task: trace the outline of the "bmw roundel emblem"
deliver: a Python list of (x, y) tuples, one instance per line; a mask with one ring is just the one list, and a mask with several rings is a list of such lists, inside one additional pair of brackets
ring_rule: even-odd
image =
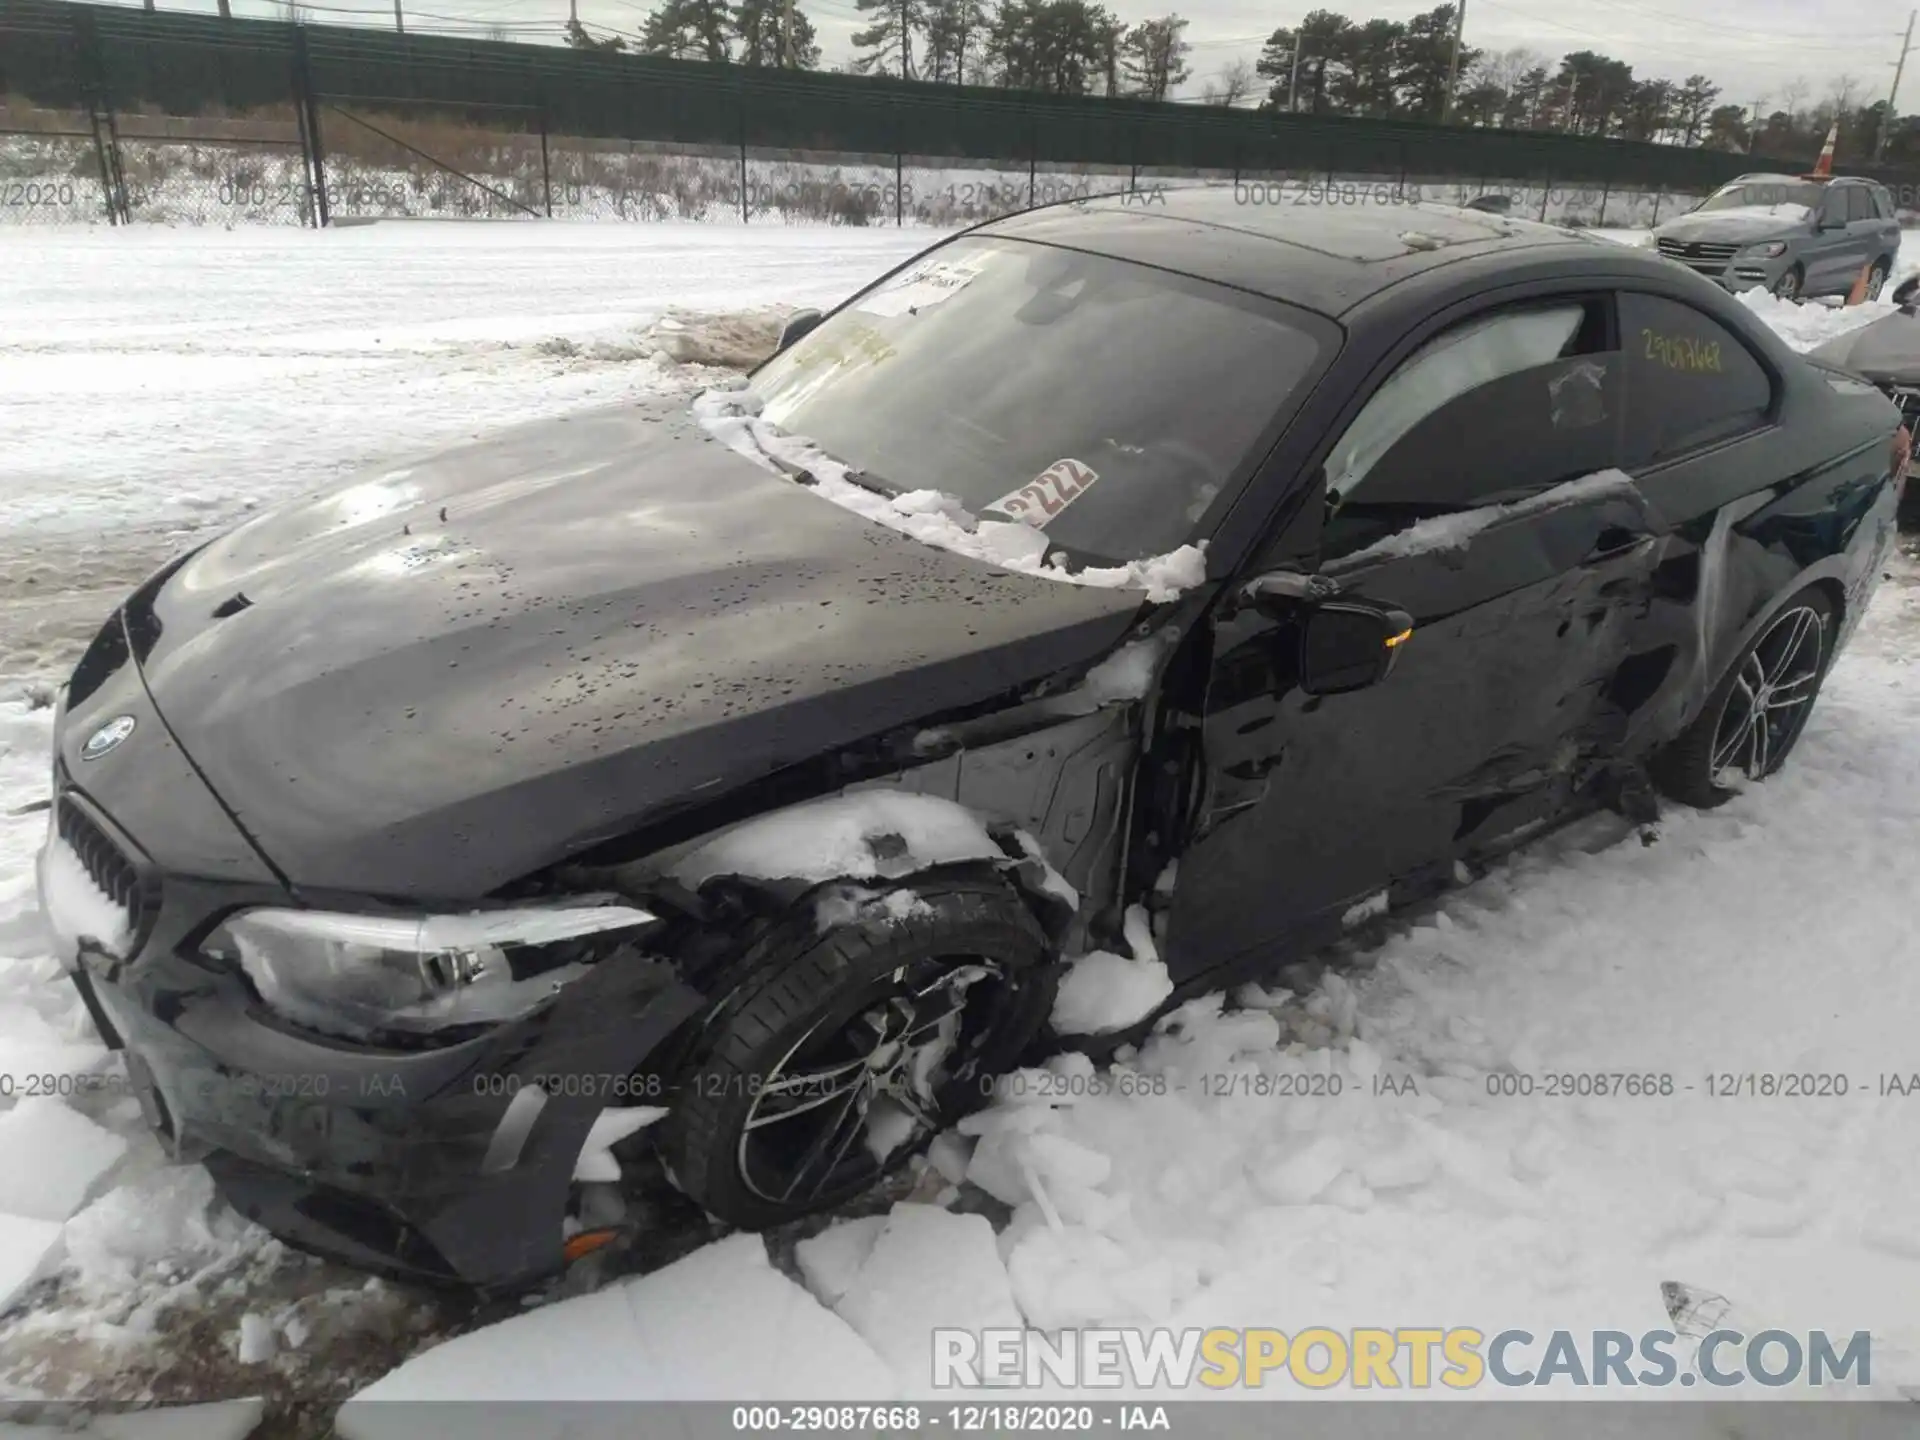
[(121, 715), (105, 723), (86, 740), (80, 751), (80, 757), (83, 761), (96, 759), (115, 749), (134, 731), (137, 722), (133, 716)]

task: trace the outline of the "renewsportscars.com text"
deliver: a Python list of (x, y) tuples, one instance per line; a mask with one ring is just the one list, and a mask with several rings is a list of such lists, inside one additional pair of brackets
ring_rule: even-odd
[(1469, 1327), (1313, 1328), (1288, 1334), (1276, 1329), (1080, 1329), (1049, 1336), (1017, 1329), (934, 1330), (932, 1383), (939, 1388), (1041, 1387), (1246, 1388), (1288, 1384), (1309, 1388), (1473, 1390), (1484, 1386), (1596, 1388), (1855, 1386), (1871, 1385), (1871, 1335), (1861, 1330), (1842, 1337), (1820, 1332), (1714, 1330), (1696, 1343), (1671, 1331), (1483, 1331)]

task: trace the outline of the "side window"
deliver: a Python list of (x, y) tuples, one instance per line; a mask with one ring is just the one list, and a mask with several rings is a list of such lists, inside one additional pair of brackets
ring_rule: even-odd
[(1891, 219), (1895, 217), (1895, 212), (1890, 192), (1883, 187), (1876, 186), (1873, 191), (1875, 212), (1879, 219)]
[(1866, 186), (1853, 186), (1848, 189), (1848, 217), (1850, 221), (1862, 221), (1876, 219), (1875, 209), (1871, 193)]
[(1710, 317), (1688, 305), (1648, 294), (1628, 292), (1620, 297), (1621, 330), (1626, 362), (1626, 433), (1622, 468), (1633, 470), (1670, 459), (1763, 426), (1773, 398), (1771, 378), (1741, 340)]
[(1845, 224), (1849, 219), (1847, 199), (1849, 187), (1837, 186), (1829, 186), (1823, 198), (1821, 217), (1823, 224)]
[(1573, 299), (1503, 309), (1467, 322), (1434, 338), (1405, 360), (1373, 395), (1336, 443), (1325, 464), (1328, 506), (1322, 546), (1323, 559), (1351, 554), (1423, 519), (1514, 500), (1617, 464), (1623, 359), (1611, 340), (1610, 307), (1600, 299)]

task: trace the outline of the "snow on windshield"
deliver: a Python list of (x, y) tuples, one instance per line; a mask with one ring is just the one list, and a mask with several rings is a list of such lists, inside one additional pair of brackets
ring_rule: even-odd
[(1714, 219), (1765, 219), (1788, 222), (1802, 222), (1811, 218), (1812, 212), (1810, 207), (1789, 202), (1780, 202), (1769, 204), (1752, 204), (1723, 207), (1704, 207), (1700, 213), (1711, 215)]
[(1026, 523), (977, 518), (955, 496), (927, 488), (888, 497), (848, 480), (849, 468), (801, 437), (787, 434), (758, 417), (756, 398), (740, 386), (710, 390), (695, 399), (692, 411), (708, 433), (765, 469), (784, 474), (776, 459), (805, 470), (814, 478), (814, 492), (847, 509), (934, 546), (1018, 572), (1052, 580), (1100, 588), (1144, 589), (1150, 602), (1169, 602), (1206, 579), (1204, 542), (1118, 566), (1069, 570), (1043, 533)]

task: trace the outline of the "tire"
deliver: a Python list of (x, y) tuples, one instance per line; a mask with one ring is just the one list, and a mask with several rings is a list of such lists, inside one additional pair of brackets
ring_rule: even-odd
[(1877, 301), (1881, 296), (1890, 273), (1890, 259), (1883, 257), (1875, 261), (1869, 273), (1866, 290), (1866, 299)]
[[(1790, 598), (1743, 651), (1691, 725), (1657, 757), (1651, 769), (1656, 785), (1673, 799), (1697, 808), (1715, 808), (1740, 792), (1740, 775), (1748, 782), (1758, 782), (1777, 772), (1802, 734), (1830, 662), (1838, 611), (1821, 587), (1807, 587)], [(1763, 731), (1753, 723), (1755, 694), (1763, 703), (1770, 702)]]
[(1804, 281), (1804, 273), (1801, 266), (1795, 263), (1777, 279), (1772, 288), (1772, 293), (1779, 298), (1790, 301), (1797, 301), (1801, 298)]
[[(712, 1215), (738, 1228), (761, 1229), (839, 1206), (870, 1189), (946, 1127), (987, 1101), (992, 1077), (1014, 1066), (1046, 1022), (1057, 978), (1045, 934), (1016, 893), (995, 874), (905, 882), (905, 918), (893, 919), (875, 908), (821, 933), (811, 904), (802, 904), (745, 958), (744, 974), (684, 1081), (658, 1139), (679, 1188)], [(906, 1034), (940, 1035), (931, 1018), (944, 1011), (958, 1017), (952, 1047), (924, 1085), (915, 1086), (910, 1073), (931, 1052), (897, 1043)], [(893, 1141), (880, 1159), (878, 1133)]]

